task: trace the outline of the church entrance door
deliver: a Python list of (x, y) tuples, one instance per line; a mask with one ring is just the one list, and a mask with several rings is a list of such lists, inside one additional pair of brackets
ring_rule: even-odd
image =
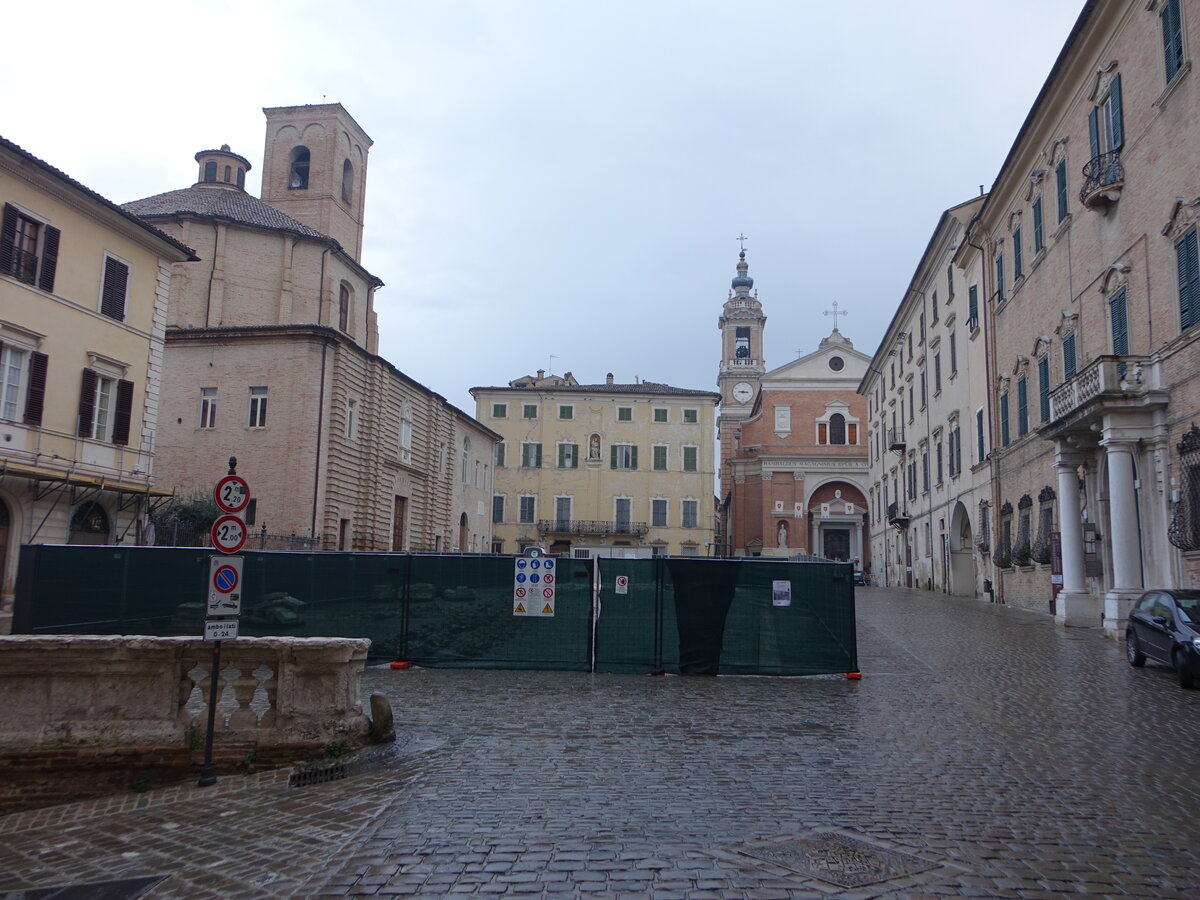
[(848, 561), (850, 557), (850, 533), (848, 529), (824, 529), (823, 534), (823, 554), (826, 558), (841, 561)]

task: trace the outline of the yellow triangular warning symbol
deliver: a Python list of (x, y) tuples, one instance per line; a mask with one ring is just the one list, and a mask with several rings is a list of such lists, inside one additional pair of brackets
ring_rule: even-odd
[(543, 614), (553, 614), (554, 611), (552, 606), (548, 602), (543, 609)]
[(522, 614), (526, 612), (522, 603), (518, 603), (514, 611), (514, 612), (518, 613), (522, 613)]

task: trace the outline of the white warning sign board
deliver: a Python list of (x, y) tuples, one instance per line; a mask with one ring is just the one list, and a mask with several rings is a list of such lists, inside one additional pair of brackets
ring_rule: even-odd
[(514, 616), (554, 616), (556, 591), (557, 571), (556, 560), (549, 557), (517, 557), (514, 562), (514, 579), (513, 610)]
[(628, 594), (629, 580), (627, 575), (618, 575), (615, 579), (615, 593), (619, 595), (624, 595)]

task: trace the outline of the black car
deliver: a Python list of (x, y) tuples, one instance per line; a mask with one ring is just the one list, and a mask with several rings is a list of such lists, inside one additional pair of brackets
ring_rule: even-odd
[(1144, 593), (1131, 609), (1126, 632), (1127, 659), (1132, 666), (1142, 667), (1148, 658), (1167, 664), (1176, 670), (1181, 688), (1194, 688), (1200, 680), (1200, 590), (1156, 589)]

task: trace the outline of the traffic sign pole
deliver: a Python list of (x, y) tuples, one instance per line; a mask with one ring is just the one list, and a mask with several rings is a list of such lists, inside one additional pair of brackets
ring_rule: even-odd
[[(213, 640), (213, 650), (208, 697), (207, 731), (203, 763), (198, 783), (200, 787), (214, 785), (217, 780), (213, 770), (212, 753), (220, 667), (222, 638), (234, 639), (238, 633), (241, 599), (242, 557), (223, 556), (210, 558), (210, 570), (206, 588), (208, 592), (208, 617), (205, 622), (205, 640)], [(246, 539), (246, 526), (238, 514), (249, 504), (250, 494), (248, 482), (236, 474), (237, 458), (230, 456), (228, 473), (214, 486), (214, 499), (224, 514), (214, 522), (211, 532), (213, 547), (224, 554), (233, 554), (242, 548)]]

